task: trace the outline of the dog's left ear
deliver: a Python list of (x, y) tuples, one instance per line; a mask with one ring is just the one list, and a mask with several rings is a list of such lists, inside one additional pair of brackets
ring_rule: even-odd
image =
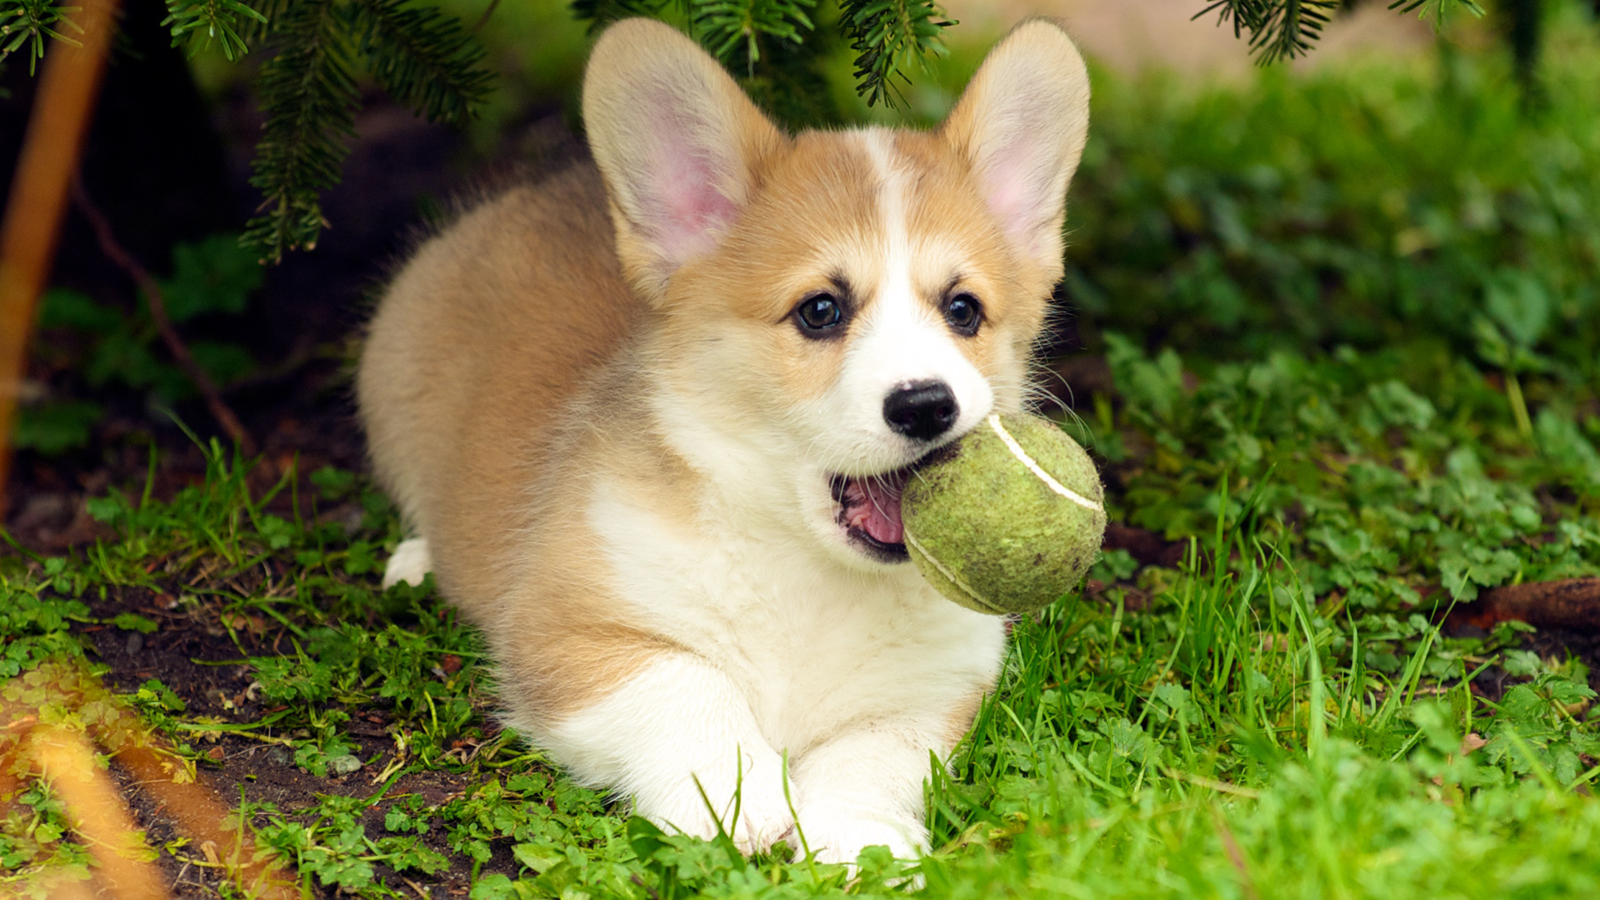
[(684, 34), (661, 22), (640, 18), (620, 21), (606, 30), (594, 49), (584, 78), (583, 107), (591, 149), (608, 185), (621, 260), (631, 281), (650, 301), (658, 303), (672, 274), (682, 265), (714, 248), (751, 199), (760, 162), (784, 143), (784, 136), (767, 120), (720, 65)]
[(1090, 89), (1086, 67), (1073, 43), (1059, 25), (1049, 20), (1035, 19), (1020, 24), (990, 52), (939, 132), (970, 164), (980, 190), (996, 220), (1021, 254), (1052, 272), (1060, 271), (1066, 189), (1081, 157), (1087, 135)]

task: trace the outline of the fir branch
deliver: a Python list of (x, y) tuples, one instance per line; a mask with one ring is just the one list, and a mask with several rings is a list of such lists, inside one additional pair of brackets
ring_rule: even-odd
[(618, 19), (639, 16), (657, 18), (684, 29), (734, 73), (755, 102), (784, 124), (793, 127), (816, 127), (836, 123), (839, 116), (826, 81), (818, 69), (818, 61), (829, 53), (834, 36), (831, 30), (817, 31), (811, 12), (818, 5), (817, 0), (572, 0), (568, 5), (577, 19), (588, 22), (591, 35)]
[(62, 5), (56, 0), (0, 0), (0, 63), (26, 45), (29, 58), (29, 73), (34, 75), (38, 61), (43, 58), (46, 36), (76, 46), (78, 42), (59, 31), (55, 26), (62, 25), (80, 34), (84, 31), (70, 16), (79, 11), (80, 7)]
[(1306, 54), (1320, 37), (1323, 29), (1341, 4), (1339, 0), (1216, 0), (1193, 17), (1199, 18), (1216, 12), (1221, 23), (1232, 22), (1236, 37), (1248, 31), (1251, 50), (1261, 64), (1270, 64)]
[(1419, 18), (1431, 18), (1436, 28), (1442, 28), (1446, 23), (1447, 18), (1452, 10), (1459, 9), (1479, 18), (1483, 17), (1487, 12), (1476, 0), (1392, 0), (1388, 8), (1403, 13), (1417, 13)]
[(258, 25), (266, 25), (268, 21), (265, 15), (237, 0), (167, 0), (168, 15), (161, 21), (163, 26), (169, 27), (174, 48), (190, 40), (193, 53), (197, 53), (216, 40), (227, 60), (234, 61), (246, 54), (250, 48), (240, 32), (248, 27), (245, 23), (253, 20)]
[(415, 5), (409, 0), (353, 0), (351, 5), (358, 52), (366, 59), (369, 72), (395, 99), (431, 120), (461, 124), (471, 118), (488, 93), (494, 76), (483, 65), (485, 54), (482, 44), (455, 19), (433, 7)]
[(349, 48), (344, 36), (350, 32), (350, 15), (332, 0), (299, 0), (286, 6), (273, 25), (281, 49), (262, 66), (258, 86), (265, 122), (263, 135), (256, 149), (251, 184), (264, 192), (263, 213), (249, 222), (244, 239), (278, 261), (286, 249), (313, 248), (325, 222), (320, 208), (320, 194), (338, 182), (358, 104), (357, 90), (349, 68)]
[[(1231, 23), (1237, 38), (1249, 34), (1249, 45), (1258, 62), (1265, 65), (1307, 54), (1321, 35), (1323, 29), (1343, 4), (1342, 0), (1214, 0), (1192, 18), (1198, 19), (1215, 13), (1221, 25)], [(1435, 27), (1443, 27), (1447, 16), (1454, 9), (1464, 10), (1475, 16), (1482, 16), (1485, 12), (1477, 0), (1391, 0), (1388, 9), (1434, 19)]]
[(276, 23), (284, 20), (289, 5), (297, 0), (241, 0), (258, 13), (260, 18), (245, 19), (239, 35), (249, 44), (258, 44), (263, 42), (276, 32)]
[[(771, 38), (798, 46), (804, 42), (802, 31), (809, 32), (815, 27), (805, 10), (816, 6), (816, 0), (702, 0), (694, 5), (693, 29), (702, 44), (725, 64), (742, 69), (747, 77), (755, 76), (756, 65), (762, 60), (761, 42), (763, 38)], [(737, 51), (743, 47), (742, 61)]]
[(904, 71), (912, 65), (923, 65), (930, 56), (944, 57), (948, 52), (942, 41), (941, 31), (952, 24), (938, 4), (929, 0), (842, 0), (840, 26), (856, 52), (855, 69), (859, 92), (871, 106), (882, 102), (892, 106), (903, 99), (894, 81), (896, 76), (907, 85), (911, 81)]
[(741, 85), (754, 102), (782, 125), (791, 129), (828, 127), (840, 124), (839, 110), (835, 104), (830, 84), (815, 64), (821, 53), (812, 46), (823, 35), (815, 34), (802, 45), (795, 45), (784, 42), (771, 47), (755, 70), (755, 74), (739, 79)]

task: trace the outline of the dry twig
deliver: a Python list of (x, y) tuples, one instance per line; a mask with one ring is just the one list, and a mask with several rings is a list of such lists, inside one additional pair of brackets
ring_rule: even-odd
[(238, 443), (247, 454), (254, 454), (254, 444), (235, 414), (223, 399), (217, 385), (195, 360), (167, 314), (163, 294), (158, 284), (145, 268), (116, 240), (109, 221), (102, 211), (91, 202), (79, 178), (74, 178), (72, 184), (73, 200), (80, 213), (87, 219), (94, 231), (103, 253), (133, 279), (145, 296), (154, 322), (170, 354), (200, 391), (211, 414), (231, 439)]
[(90, 122), (115, 24), (116, 0), (83, 0), (74, 20), (82, 34), (78, 47), (55, 41), (46, 58), (0, 231), (0, 510), (3, 514), (11, 454), (10, 438), (24, 373), (28, 341), (33, 331), (34, 308), (52, 262), (64, 210), (68, 183), (77, 168), (82, 141)]
[(1600, 577), (1586, 577), (1547, 582), (1538, 582), (1492, 588), (1481, 592), (1476, 602), (1459, 608), (1460, 617), (1480, 627), (1488, 627), (1500, 621), (1517, 620), (1542, 628), (1561, 628), (1600, 633)]

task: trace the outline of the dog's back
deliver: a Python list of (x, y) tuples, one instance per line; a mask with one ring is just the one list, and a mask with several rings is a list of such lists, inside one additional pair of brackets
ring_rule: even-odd
[(435, 575), (448, 594), (474, 618), (473, 600), (497, 597), (496, 576), (526, 518), (528, 473), (539, 469), (552, 435), (550, 416), (588, 374), (618, 349), (636, 319), (638, 302), (624, 283), (614, 249), (614, 235), (600, 173), (586, 159), (497, 195), (469, 210), (445, 232), (426, 242), (393, 282), (371, 325), (358, 378), (358, 392), (378, 477), (417, 532), (428, 536)]

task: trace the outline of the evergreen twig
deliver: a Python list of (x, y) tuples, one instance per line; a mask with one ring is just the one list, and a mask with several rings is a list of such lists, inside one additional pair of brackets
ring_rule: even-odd
[(70, 15), (79, 11), (80, 7), (63, 5), (59, 0), (0, 0), (0, 62), (24, 47), (28, 48), (30, 76), (36, 72), (37, 62), (43, 57), (46, 37), (78, 47), (79, 42), (57, 29), (58, 25), (82, 35), (83, 30)]
[(1408, 14), (1415, 13), (1421, 18), (1432, 18), (1436, 27), (1443, 27), (1450, 13), (1454, 10), (1459, 9), (1477, 17), (1485, 16), (1485, 9), (1475, 0), (1390, 0), (1389, 9)]
[(588, 29), (589, 35), (594, 35), (614, 21), (635, 16), (660, 17), (675, 3), (686, 9), (694, 0), (570, 0), (569, 8), (575, 18), (589, 23)]
[(1223, 25), (1231, 22), (1236, 36), (1248, 35), (1251, 50), (1261, 64), (1270, 64), (1304, 55), (1320, 37), (1323, 29), (1341, 4), (1341, 0), (1215, 0), (1193, 17), (1198, 18), (1215, 13)]
[(767, 38), (799, 46), (804, 42), (803, 33), (814, 29), (814, 24), (805, 11), (816, 6), (816, 0), (703, 0), (694, 4), (693, 24), (696, 37), (714, 56), (748, 76), (754, 76), (756, 65), (762, 61), (762, 41)]
[(484, 48), (457, 20), (431, 7), (416, 5), (407, 0), (353, 0), (351, 6), (358, 51), (367, 61), (369, 72), (395, 99), (429, 119), (460, 124), (468, 120), (475, 108), (486, 98), (494, 76), (483, 66)]
[(168, 14), (162, 22), (163, 26), (169, 27), (174, 48), (185, 42), (199, 38), (194, 45), (195, 53), (209, 45), (212, 40), (217, 41), (226, 59), (236, 61), (248, 52), (248, 45), (241, 32), (247, 29), (247, 21), (263, 26), (269, 22), (262, 13), (237, 0), (167, 0)]
[(909, 85), (910, 79), (904, 72), (912, 64), (922, 65), (931, 56), (943, 57), (948, 54), (941, 37), (943, 29), (956, 23), (947, 18), (941, 7), (931, 0), (842, 0), (840, 26), (856, 54), (854, 73), (858, 83), (858, 90), (871, 106), (882, 103), (892, 106), (904, 99), (894, 81), (896, 77)]
[[(1237, 37), (1248, 35), (1249, 45), (1258, 62), (1267, 65), (1307, 55), (1335, 13), (1346, 4), (1343, 0), (1213, 0), (1192, 17), (1198, 19), (1215, 13), (1220, 24), (1231, 24)], [(1414, 13), (1434, 19), (1436, 27), (1442, 27), (1450, 11), (1460, 9), (1477, 16), (1484, 14), (1477, 0), (1391, 0), (1388, 8), (1404, 13)]]
[(276, 262), (287, 249), (313, 248), (325, 223), (320, 206), (320, 194), (338, 182), (342, 163), (348, 152), (347, 141), (354, 137), (354, 116), (360, 102), (349, 66), (349, 20), (335, 0), (301, 0), (287, 5), (275, 24), (282, 49), (262, 66), (258, 84), (265, 124), (253, 164), (252, 185), (264, 193), (261, 213), (248, 223), (244, 240), (264, 250)]

